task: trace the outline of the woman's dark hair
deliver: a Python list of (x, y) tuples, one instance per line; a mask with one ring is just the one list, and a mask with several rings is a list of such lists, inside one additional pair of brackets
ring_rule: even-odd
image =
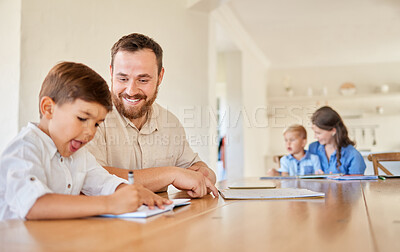
[(344, 124), (342, 119), (338, 113), (329, 106), (325, 106), (320, 108), (314, 112), (311, 118), (312, 123), (320, 129), (329, 131), (335, 128), (336, 130), (335, 138), (335, 143), (337, 147), (337, 170), (341, 165), (340, 159), (341, 157), (341, 148), (351, 145), (354, 146), (355, 142), (351, 140), (348, 136), (348, 132), (346, 127)]

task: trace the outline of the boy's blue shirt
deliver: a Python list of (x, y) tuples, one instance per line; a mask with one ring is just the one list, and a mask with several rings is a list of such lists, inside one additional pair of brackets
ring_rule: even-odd
[(291, 176), (306, 175), (315, 174), (315, 172), (321, 169), (320, 161), (318, 156), (310, 153), (310, 152), (305, 150), (305, 156), (300, 160), (295, 159), (291, 154), (285, 156), (280, 159), (280, 161), (281, 167), (277, 170), (280, 172), (288, 172), (290, 177)]
[(337, 170), (337, 161), (336, 150), (334, 153), (333, 152), (328, 162), (328, 158), (326, 157), (325, 146), (316, 141), (310, 144), (309, 148), (309, 152), (318, 155), (320, 160), (323, 172), (327, 174), (332, 173), (332, 174), (341, 173), (345, 175), (358, 174), (364, 174), (366, 167), (364, 160), (361, 154), (351, 145), (346, 146), (341, 148), (341, 156), (340, 160), (342, 165)]

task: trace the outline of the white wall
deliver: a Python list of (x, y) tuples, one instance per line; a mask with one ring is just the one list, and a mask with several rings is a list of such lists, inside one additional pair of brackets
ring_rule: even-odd
[(268, 145), (270, 138), (266, 129), (269, 127), (267, 119), (267, 89), (266, 84), (267, 72), (267, 68), (263, 62), (251, 52), (245, 51), (242, 54), (242, 88), (243, 104), (249, 117), (247, 122), (244, 122), (244, 142), (245, 170), (244, 177), (261, 176), (265, 174), (266, 168), (264, 161), (266, 153), (269, 153)]
[[(266, 80), (269, 63), (252, 39), (246, 32), (237, 18), (227, 5), (223, 5), (212, 13), (213, 20), (220, 26), (233, 42), (235, 48), (237, 48), (241, 55), (241, 66), (239, 71), (240, 75), (240, 90), (235, 92), (240, 92), (241, 105), (240, 109), (234, 106), (235, 110), (231, 110), (233, 114), (241, 113), (243, 120), (243, 125), (241, 137), (243, 144), (243, 170), (237, 168), (236, 172), (242, 176), (260, 176), (264, 175), (266, 171), (265, 162), (265, 156), (268, 152), (269, 141), (267, 127), (268, 128), (266, 111), (267, 101), (267, 78)], [(241, 156), (238, 156), (237, 162), (242, 163)], [(228, 98), (228, 107), (233, 107)], [(230, 89), (228, 81), (226, 89)], [(229, 172), (230, 167), (228, 167), (228, 178)], [(228, 77), (231, 74), (227, 72)]]
[(6, 145), (18, 132), (18, 112), (19, 90), (20, 61), (21, 11), (21, 0), (0, 0), (0, 36), (1, 40), (0, 45), (0, 106), (1, 110), (0, 117), (0, 154)]
[(244, 173), (244, 124), (243, 126), (244, 119), (243, 115), (242, 78), (242, 54), (238, 51), (231, 52), (226, 52), (221, 55), (223, 61), (224, 61), (226, 77), (226, 99), (227, 105), (221, 114), (222, 124), (226, 129), (226, 137), (225, 141), (226, 151), (225, 155), (227, 179), (235, 179), (243, 177)]
[(165, 76), (159, 94), (158, 102), (173, 111), (181, 120), (186, 128), (189, 141), (194, 149), (207, 163), (209, 156), (209, 147), (207, 141), (203, 141), (209, 134), (207, 125), (198, 118), (197, 111), (208, 108), (208, 14), (187, 9), (185, 0), (152, 0), (148, 1), (134, 0), (117, 0), (113, 1), (101, 0), (60, 0), (56, 1), (40, 0), (23, 0), (22, 5), (21, 75), (21, 85), (19, 119), (19, 127), (25, 126), (28, 121), (38, 121), (38, 95), (41, 84), (49, 69), (58, 62), (68, 60), (85, 63), (101, 74), (108, 82), (109, 76), (110, 48), (121, 36), (134, 32), (143, 33), (153, 38), (162, 46), (164, 53)]

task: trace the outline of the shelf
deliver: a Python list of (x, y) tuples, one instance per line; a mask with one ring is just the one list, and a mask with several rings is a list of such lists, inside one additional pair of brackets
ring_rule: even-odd
[(388, 100), (393, 99), (400, 100), (400, 92), (393, 92), (384, 94), (382, 93), (378, 93), (358, 94), (345, 96), (343, 95), (339, 95), (331, 96), (333, 95), (323, 96), (295, 96), (291, 97), (287, 96), (272, 96), (267, 98), (268, 103), (284, 103), (284, 104), (297, 102), (302, 103), (311, 103), (329, 101), (327, 102), (344, 101), (353, 101), (369, 100), (367, 101), (376, 100), (383, 100), (381, 99)]

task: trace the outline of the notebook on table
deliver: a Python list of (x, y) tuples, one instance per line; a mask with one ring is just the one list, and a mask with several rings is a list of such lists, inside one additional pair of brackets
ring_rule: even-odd
[(295, 188), (280, 188), (276, 189), (230, 189), (220, 190), (220, 193), (224, 199), (289, 199), (298, 198), (319, 197), (324, 197), (325, 195), (324, 193), (312, 191), (307, 189)]
[(239, 182), (234, 182), (228, 185), (228, 188), (233, 189), (262, 189), (275, 188), (276, 186), (276, 184), (272, 182), (268, 181), (241, 181)]
[(165, 205), (165, 209), (161, 209), (157, 207), (154, 207), (154, 209), (150, 209), (145, 205), (143, 205), (136, 210), (138, 211), (133, 212), (116, 215), (111, 214), (101, 215), (98, 217), (119, 218), (145, 218), (165, 212), (170, 211), (175, 207), (180, 206), (188, 205), (191, 204), (190, 199), (174, 199), (172, 204), (168, 205)]

